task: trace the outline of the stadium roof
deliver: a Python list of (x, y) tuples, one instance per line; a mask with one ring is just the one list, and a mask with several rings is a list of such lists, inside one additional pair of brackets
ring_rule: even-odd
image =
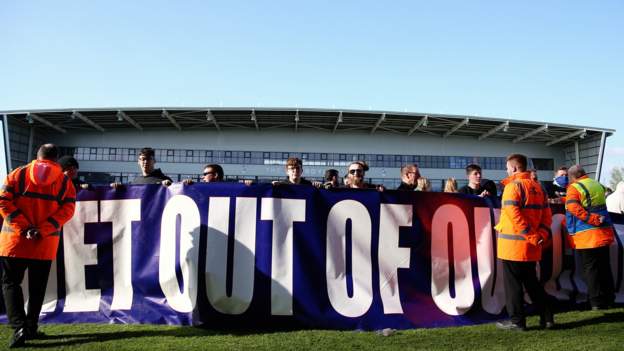
[(616, 130), (600, 128), (498, 118), (444, 114), (332, 109), (284, 108), (202, 108), (180, 107), (160, 107), (158, 108), (106, 108), (4, 111), (0, 115), (21, 120), (34, 126), (53, 130), (59, 133), (118, 130), (131, 128), (139, 131), (159, 129), (190, 130), (212, 130), (245, 129), (254, 130), (289, 129), (295, 132), (302, 130), (318, 130), (331, 133), (354, 132), (374, 133), (385, 132), (408, 136), (429, 135), (444, 138), (455, 136), (472, 137), (477, 140), (492, 139), (507, 140), (514, 143), (518, 142), (543, 143), (547, 145), (564, 144), (583, 138), (603, 134), (610, 137)]

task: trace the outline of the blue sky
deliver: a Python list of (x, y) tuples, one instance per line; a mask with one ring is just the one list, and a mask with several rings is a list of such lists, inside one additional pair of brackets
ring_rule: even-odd
[(613, 166), (624, 166), (624, 129), (620, 127), (624, 106), (624, 1), (533, 1), (513, 2), (491, 1), (311, 1), (306, 3), (295, 1), (4, 1), (0, 2), (0, 110), (38, 108), (165, 106), (201, 106), (324, 107), (464, 114), (594, 126), (619, 130), (608, 140), (604, 174)]

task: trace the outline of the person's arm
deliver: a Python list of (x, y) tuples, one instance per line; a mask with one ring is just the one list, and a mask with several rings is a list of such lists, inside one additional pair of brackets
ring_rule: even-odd
[[(520, 210), (521, 203), (522, 199), (520, 193), (519, 184), (512, 183), (506, 186), (503, 193), (501, 211), (511, 220), (514, 232), (514, 233), (525, 234), (529, 234), (531, 230), (535, 230), (537, 228), (530, 228), (528, 224)], [(513, 233), (504, 233), (508, 235)]]
[[(11, 173), (7, 177), (1, 190), (0, 191), (0, 215), (4, 218), (4, 222), (12, 228), (16, 232), (20, 234), (32, 226), (32, 225), (19, 209), (14, 205), (15, 194), (17, 190), (17, 182), (15, 178), (15, 173)], [(27, 170), (23, 170), (20, 172), (24, 172)]]
[(69, 181), (65, 176), (64, 182), (67, 182), (66, 189), (62, 197), (60, 206), (55, 213), (54, 213), (38, 226), (42, 233), (54, 233), (59, 232), (65, 223), (71, 219), (74, 213), (76, 200), (76, 194), (75, 189), (71, 181)]
[(601, 216), (597, 214), (591, 214), (585, 210), (582, 204), (581, 196), (578, 190), (574, 186), (569, 186), (567, 190), (566, 202), (565, 203), (565, 208), (567, 212), (581, 220), (586, 222), (594, 226), (599, 226), (601, 223), (600, 218)]
[(552, 222), (552, 211), (549, 206), (548, 200), (548, 196), (544, 193), (543, 208), (542, 213), (540, 221), (540, 233), (544, 241), (548, 241), (552, 239), (552, 232), (551, 228)]

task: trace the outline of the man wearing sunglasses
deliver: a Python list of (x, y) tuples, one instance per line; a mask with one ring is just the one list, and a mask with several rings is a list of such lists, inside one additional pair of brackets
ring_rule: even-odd
[(209, 164), (204, 167), (202, 179), (201, 181), (206, 183), (217, 182), (222, 182), (224, 177), (224, 173), (223, 169), (220, 165), (216, 164)]
[(365, 173), (369, 168), (367, 164), (363, 161), (353, 161), (348, 167), (347, 173), (348, 181), (348, 185), (346, 185), (347, 188), (358, 189), (376, 189), (380, 192), (386, 189), (381, 185), (376, 185), (364, 182)]

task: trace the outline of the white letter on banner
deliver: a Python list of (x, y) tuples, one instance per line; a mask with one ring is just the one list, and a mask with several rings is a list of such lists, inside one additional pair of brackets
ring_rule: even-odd
[[(479, 280), (481, 288), (481, 305), (486, 312), (493, 314), (499, 314), (505, 306), (505, 297), (503, 281), (503, 272), (502, 261), (497, 259), (494, 252), (494, 245), (496, 245), (495, 234), (491, 223), (490, 208), (482, 207), (474, 207), (474, 217), (476, 241), (477, 261)], [(497, 224), (500, 216), (500, 209), (494, 209), (494, 220)], [(496, 271), (494, 269), (496, 264)]]
[[(433, 300), (442, 311), (449, 315), (462, 315), (468, 311), (474, 302), (474, 290), (472, 280), (471, 262), (468, 224), (464, 213), (460, 207), (450, 204), (439, 206), (432, 219), (431, 258), (431, 292)], [(450, 267), (449, 260), (453, 259), (454, 272), (455, 297), (451, 297), (449, 286)], [(447, 231), (449, 222), (452, 226), (453, 257), (449, 257), (448, 249), (449, 245)]]
[(379, 266), (380, 292), (383, 304), (384, 314), (399, 313), (403, 313), (399, 293), (398, 268), (409, 268), (410, 264), (410, 248), (405, 248), (399, 247), (399, 227), (408, 227), (412, 225), (413, 210), (412, 205), (392, 204), (381, 204), (380, 211), (379, 250)]
[(272, 241), (271, 288), (271, 315), (292, 315), (293, 268), (293, 222), (305, 222), (305, 210), (306, 204), (305, 200), (295, 199), (267, 198), (262, 198), (261, 220), (273, 220)]
[(141, 199), (127, 199), (125, 200), (102, 200), (100, 211), (101, 216), (100, 222), (112, 222), (112, 240), (114, 291), (113, 297), (111, 305), (111, 310), (127, 310), (131, 309), (133, 298), (132, 275), (132, 221), (141, 221)]
[(65, 301), (64, 312), (86, 312), (99, 310), (101, 289), (87, 289), (86, 284), (85, 265), (92, 265), (97, 264), (97, 244), (85, 244), (84, 240), (85, 228), (86, 223), (98, 223), (98, 201), (76, 201), (75, 213), (72, 218), (64, 225), (63, 232), (63, 242), (65, 273), (66, 294)]
[[(339, 313), (347, 317), (359, 317), (368, 311), (373, 301), (372, 288), (371, 240), (371, 221), (369, 212), (363, 204), (354, 200), (344, 200), (335, 204), (329, 212), (327, 221), (326, 260), (326, 277), (329, 300), (334, 309)], [(351, 219), (352, 233), (352, 241), (351, 245), (352, 253), (352, 269), (353, 295), (349, 298), (347, 289), (346, 262), (346, 222)]]
[[(169, 199), (162, 214), (159, 269), (159, 283), (170, 307), (179, 312), (191, 312), (195, 307), (197, 296), (197, 272), (199, 248), (200, 220), (200, 214), (196, 204), (190, 197), (183, 195), (175, 195)], [(183, 283), (183, 291), (181, 291), (176, 274), (176, 224), (178, 215), (180, 215), (180, 265)]]
[(252, 300), (254, 283), (256, 223), (256, 215), (257, 199), (241, 197), (236, 199), (236, 209), (234, 235), (232, 290), (230, 298), (226, 292), (226, 282), (227, 268), (229, 212), (230, 198), (226, 197), (210, 197), (208, 215), (208, 232), (206, 256), (205, 280), (207, 295), (210, 303), (217, 311), (227, 314), (242, 314), (247, 310)]

